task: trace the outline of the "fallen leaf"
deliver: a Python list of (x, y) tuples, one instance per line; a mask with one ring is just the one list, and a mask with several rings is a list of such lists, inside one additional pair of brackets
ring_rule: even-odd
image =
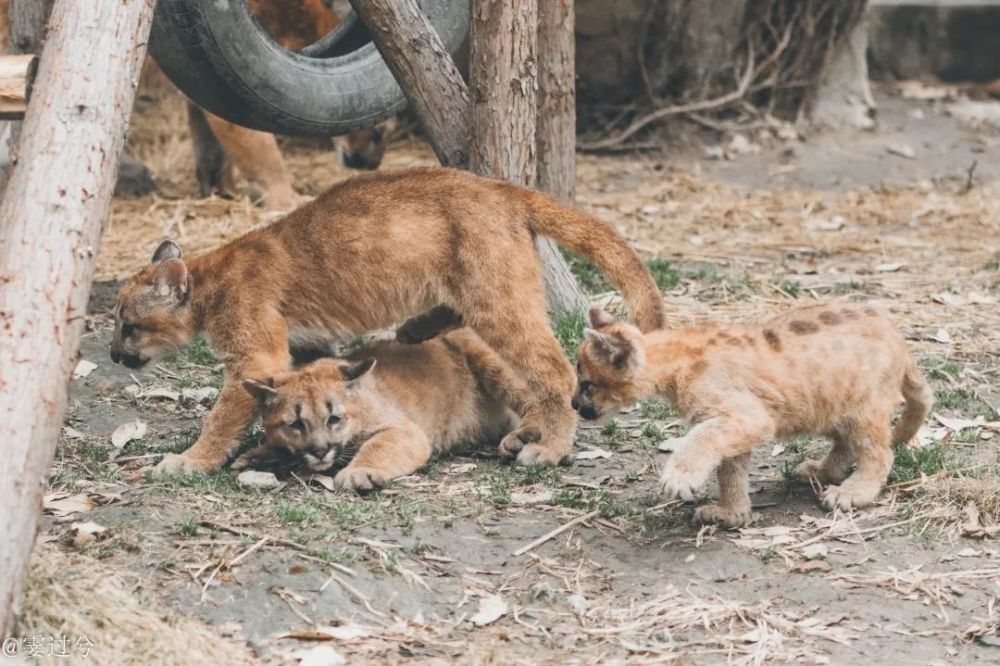
[(149, 399), (159, 399), (173, 401), (178, 401), (182, 395), (178, 392), (164, 387), (155, 387), (141, 392), (138, 397)]
[(598, 447), (593, 447), (586, 450), (579, 452), (575, 455), (575, 460), (589, 460), (607, 458), (611, 457), (613, 453)]
[(814, 543), (802, 549), (802, 555), (808, 560), (826, 559), (828, 552), (826, 545), (822, 543)]
[(916, 155), (915, 150), (907, 144), (901, 143), (894, 143), (896, 144), (891, 144), (886, 147), (888, 153), (909, 159), (914, 159)]
[(826, 560), (818, 559), (802, 562), (793, 567), (792, 571), (797, 573), (826, 572), (832, 570), (830, 565)]
[(978, 557), (982, 554), (974, 548), (969, 547), (955, 553), (957, 556), (965, 558), (974, 557)]
[(490, 595), (481, 598), (479, 602), (479, 611), (469, 619), (477, 626), (484, 626), (493, 623), (508, 612), (508, 607), (505, 601), (499, 595)]
[(43, 500), (43, 510), (48, 513), (58, 516), (67, 516), (77, 513), (87, 512), (93, 509), (96, 505), (87, 494), (66, 495), (65, 493), (58, 493), (45, 496)]
[(92, 371), (98, 367), (98, 365), (85, 359), (81, 359), (73, 370), (72, 376), (74, 380), (87, 377)]
[(937, 342), (944, 344), (949, 344), (952, 342), (952, 338), (946, 329), (942, 327), (937, 330), (931, 339)]
[(122, 425), (115, 429), (111, 436), (111, 443), (115, 448), (120, 449), (132, 440), (141, 440), (145, 435), (147, 431), (147, 424), (141, 421), (137, 420)]
[(901, 262), (887, 262), (875, 265), (874, 270), (881, 273), (890, 272), (897, 272), (907, 265)]
[(217, 397), (219, 393), (219, 389), (212, 387), (201, 387), (199, 388), (190, 388), (182, 390), (180, 396), (182, 403), (191, 405), (204, 404), (208, 404), (214, 401)]
[(931, 296), (932, 300), (938, 303), (954, 307), (963, 305), (967, 302), (963, 297), (946, 292), (940, 292), (942, 293), (935, 294)]
[(566, 600), (569, 605), (577, 615), (581, 615), (587, 610), (587, 600), (583, 595), (577, 594), (570, 594), (572, 595), (567, 595)]
[(317, 483), (329, 491), (333, 492), (335, 489), (333, 477), (325, 474), (311, 474), (306, 480), (311, 483)]
[(252, 488), (262, 490), (275, 489), (283, 487), (285, 483), (279, 480), (273, 473), (254, 470), (247, 470), (242, 472), (238, 475), (236, 480), (238, 485), (245, 488)]
[(771, 455), (772, 457), (776, 457), (782, 454), (786, 449), (785, 444), (777, 444), (772, 448)]
[(981, 422), (967, 419), (946, 417), (935, 413), (935, 419), (948, 429), (954, 432), (959, 432), (966, 429), (979, 427), (983, 424)]
[(68, 426), (64, 426), (63, 429), (64, 436), (68, 439), (79, 440), (85, 438), (85, 435), (79, 431), (73, 428)]
[(694, 553), (690, 553), (692, 554), (687, 555), (684, 560), (685, 563), (690, 563), (694, 561), (696, 557)]
[(73, 540), (74, 548), (81, 549), (101, 538), (109, 529), (91, 521), (72, 523), (71, 527), (74, 533)]
[(818, 231), (837, 231), (841, 229), (845, 226), (845, 219), (841, 216), (835, 216), (831, 218), (814, 217), (807, 219), (805, 225), (807, 229)]
[(511, 493), (510, 498), (510, 503), (515, 506), (530, 506), (548, 504), (552, 503), (554, 496), (553, 491), (542, 491), (531, 493)]

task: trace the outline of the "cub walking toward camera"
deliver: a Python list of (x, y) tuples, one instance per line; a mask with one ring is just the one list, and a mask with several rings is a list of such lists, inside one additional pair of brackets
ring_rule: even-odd
[[(674, 452), (660, 475), (664, 494), (689, 500), (706, 483), (711, 472), (717, 468), (720, 502), (697, 509), (695, 520), (737, 527), (751, 517), (748, 478), (751, 448), (763, 441), (803, 434), (831, 437), (834, 446), (822, 461), (806, 460), (796, 470), (797, 477), (828, 485), (821, 498), (825, 506), (845, 510), (872, 504), (888, 476), (893, 461), (892, 444), (903, 444), (914, 436), (930, 410), (933, 396), (901, 335), (882, 310), (869, 305), (835, 304), (796, 308), (759, 324), (733, 325), (712, 324), (676, 330), (659, 330), (645, 334), (597, 308), (589, 312), (590, 326), (578, 355), (578, 385), (572, 404), (584, 419), (608, 419), (621, 407), (647, 395), (660, 395), (675, 405), (682, 416), (696, 423), (686, 436), (675, 441)], [(892, 415), (901, 393), (905, 403), (900, 421), (890, 430)]]
[[(236, 470), (270, 457), (275, 449), (282, 449), (303, 459), (313, 471), (325, 471), (340, 463), (351, 462), (335, 476), (334, 483), (340, 488), (364, 491), (384, 486), (389, 480), (412, 473), (426, 464), (433, 454), (465, 443), (496, 443), (518, 426), (530, 396), (527, 385), (469, 328), (462, 328), (419, 345), (385, 341), (346, 359), (322, 358), (294, 371), (263, 379), (244, 379), (244, 387), (259, 400), (263, 416), (266, 443), (244, 454), (233, 463)], [(533, 439), (528, 431), (522, 431), (519, 436)]]

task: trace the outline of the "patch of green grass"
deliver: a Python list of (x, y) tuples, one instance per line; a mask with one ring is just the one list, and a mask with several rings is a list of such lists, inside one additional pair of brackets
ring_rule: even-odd
[(586, 292), (593, 293), (601, 293), (611, 290), (612, 286), (607, 281), (598, 267), (591, 261), (566, 250), (562, 250), (563, 255), (572, 272), (580, 285)]
[(645, 399), (640, 402), (640, 413), (644, 419), (662, 420), (676, 417), (678, 414), (673, 406), (657, 398), (654, 397)]
[(970, 407), (975, 397), (971, 392), (963, 388), (946, 387), (935, 391), (935, 407), (941, 409), (962, 409)]
[(947, 452), (945, 448), (937, 444), (932, 444), (916, 449), (902, 447), (896, 450), (894, 464), (889, 477), (890, 482), (894, 483), (911, 481), (920, 478), (921, 474), (931, 475), (947, 468), (949, 464)]
[(954, 442), (971, 444), (975, 444), (981, 442), (981, 430), (978, 428), (964, 428), (954, 434), (953, 439)]
[(964, 364), (951, 361), (944, 361), (927, 365), (926, 370), (927, 374), (932, 378), (948, 381), (960, 378), (964, 370)]
[(586, 322), (582, 314), (574, 313), (573, 314), (565, 315), (554, 321), (554, 332), (557, 339), (563, 348), (566, 355), (571, 361), (575, 361), (577, 352), (584, 336), (584, 330), (586, 327)]
[(194, 365), (210, 367), (220, 363), (211, 349), (209, 342), (206, 336), (200, 334), (196, 336), (182, 352), (182, 358), (190, 364)]
[(229, 468), (212, 474), (205, 474), (197, 472), (190, 472), (166, 476), (155, 476), (151, 470), (146, 472), (145, 477), (147, 483), (159, 483), (168, 487), (193, 489), (201, 492), (224, 493), (245, 492), (236, 483), (234, 474)]
[(282, 522), (288, 525), (296, 525), (303, 526), (315, 524), (319, 519), (320, 516), (318, 511), (314, 506), (301, 504), (282, 504), (275, 508), (275, 516)]
[(984, 270), (995, 271), (1000, 270), (1000, 256), (985, 263), (983, 267)]
[(685, 275), (688, 279), (712, 284), (716, 284), (722, 281), (722, 277), (715, 266), (710, 264), (700, 267), (694, 271), (690, 271)]
[(615, 419), (610, 419), (601, 429), (601, 434), (605, 441), (605, 442), (613, 444), (622, 441), (626, 435), (619, 422)]
[(767, 563), (777, 557), (779, 553), (777, 548), (774, 544), (770, 544), (756, 551), (756, 553), (763, 563)]
[(792, 298), (798, 299), (802, 291), (801, 285), (797, 281), (785, 280), (779, 286), (780, 290)]
[(189, 538), (196, 536), (197, 532), (198, 532), (199, 522), (196, 518), (192, 516), (185, 519), (179, 524), (177, 530), (180, 535)]
[(581, 510), (586, 512), (599, 510), (602, 517), (609, 518), (630, 514), (630, 508), (626, 505), (616, 503), (614, 495), (606, 490), (594, 490), (565, 489), (557, 491), (552, 500), (555, 505)]
[(651, 422), (647, 422), (644, 426), (641, 432), (642, 436), (650, 440), (654, 443), (658, 443), (664, 440), (665, 436), (662, 430), (655, 424)]
[(834, 294), (841, 295), (853, 294), (857, 293), (870, 295), (877, 293), (878, 286), (866, 281), (858, 281), (852, 280), (850, 281), (837, 283), (833, 286), (832, 290)]
[(477, 486), (477, 491), (482, 499), (498, 507), (503, 507), (510, 504), (510, 495), (518, 489), (527, 486), (542, 485), (550, 487), (557, 486), (561, 480), (561, 475), (558, 469), (541, 465), (513, 466), (499, 462), (494, 468), (487, 469), (483, 477), (484, 483)]
[(681, 279), (681, 274), (669, 261), (657, 258), (648, 260), (645, 262), (656, 283), (660, 290), (666, 290), (677, 286)]
[(1000, 420), (1000, 411), (990, 405), (984, 403), (977, 407), (975, 415), (977, 416), (981, 416), (987, 421), (996, 421)]

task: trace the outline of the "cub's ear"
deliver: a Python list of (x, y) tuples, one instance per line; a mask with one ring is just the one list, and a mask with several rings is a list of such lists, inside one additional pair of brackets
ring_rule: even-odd
[(272, 403), (277, 397), (278, 393), (273, 384), (273, 377), (263, 381), (250, 378), (245, 378), (242, 383), (243, 387), (253, 396), (254, 396), (261, 405), (267, 405)]
[(173, 257), (159, 263), (155, 275), (154, 282), (155, 290), (158, 296), (171, 298), (178, 304), (185, 303), (189, 294), (189, 273), (183, 261)]
[(620, 335), (603, 333), (587, 327), (584, 332), (586, 338), (592, 341), (595, 353), (599, 359), (618, 368), (622, 368), (632, 355), (633, 350), (632, 343)]
[(592, 328), (599, 329), (609, 325), (615, 323), (616, 319), (611, 315), (598, 306), (594, 306), (589, 309), (588, 314), (588, 319)]
[(157, 263), (171, 259), (180, 259), (182, 255), (181, 247), (171, 240), (164, 240), (157, 248), (152, 257), (151, 263)]
[(346, 381), (353, 381), (363, 376), (373, 369), (376, 364), (376, 358), (367, 358), (360, 361), (351, 363), (344, 363), (339, 366), (340, 373)]

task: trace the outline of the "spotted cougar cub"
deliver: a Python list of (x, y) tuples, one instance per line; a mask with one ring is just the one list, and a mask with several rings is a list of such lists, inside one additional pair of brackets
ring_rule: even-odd
[[(892, 446), (912, 439), (932, 405), (932, 395), (902, 336), (882, 311), (870, 305), (832, 304), (794, 309), (758, 324), (712, 324), (676, 330), (658, 330), (645, 334), (596, 307), (589, 312), (590, 326), (578, 354), (578, 385), (571, 405), (587, 420), (611, 418), (621, 407), (647, 395), (659, 395), (671, 402), (694, 426), (687, 435), (674, 442), (674, 452), (661, 473), (661, 490), (668, 496), (690, 500), (717, 469), (721, 500), (696, 509), (696, 521), (736, 527), (750, 519), (751, 507), (747, 484), (751, 449), (762, 441), (799, 435), (820, 435), (833, 439), (833, 448), (822, 461), (806, 460), (796, 470), (797, 477), (827, 485), (821, 499), (825, 506), (845, 510), (872, 504), (887, 478), (893, 461)], [(901, 392), (906, 405), (894, 430), (889, 425)]]
[[(531, 398), (527, 385), (470, 328), (460, 328), (440, 337), (417, 345), (385, 340), (347, 359), (322, 358), (300, 368), (268, 378), (244, 379), (244, 387), (260, 402), (266, 442), (238, 458), (232, 466), (237, 470), (271, 457), (278, 448), (303, 459), (312, 470), (321, 472), (350, 461), (333, 479), (338, 488), (365, 491), (382, 487), (391, 479), (412, 473), (425, 465), (433, 454), (460, 445), (480, 442), (497, 444), (503, 437), (517, 428)], [(413, 335), (415, 325), (409, 322), (402, 328), (405, 335)], [(530, 429), (518, 434), (532, 440)]]

